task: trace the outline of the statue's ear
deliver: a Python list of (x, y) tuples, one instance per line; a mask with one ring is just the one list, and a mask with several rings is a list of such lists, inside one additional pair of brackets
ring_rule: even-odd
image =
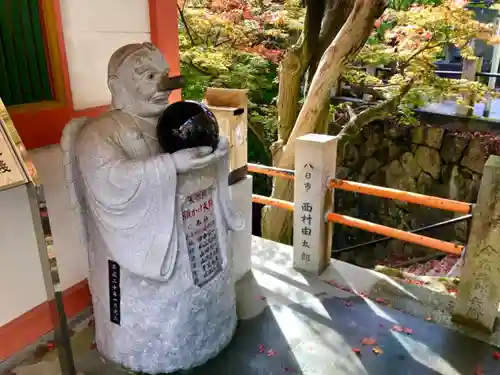
[(123, 102), (125, 93), (125, 89), (123, 85), (117, 76), (112, 76), (108, 78), (108, 87), (111, 93), (112, 97), (112, 103), (114, 108), (118, 109), (122, 109), (124, 108), (124, 104)]

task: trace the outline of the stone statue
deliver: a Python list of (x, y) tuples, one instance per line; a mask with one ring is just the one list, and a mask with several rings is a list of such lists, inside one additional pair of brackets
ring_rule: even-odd
[(90, 275), (89, 279), (95, 316), (97, 349), (104, 356), (132, 370), (153, 373), (172, 372), (200, 365), (219, 353), (230, 342), (236, 326), (235, 295), (228, 265), (229, 231), (242, 228), (242, 218), (232, 213), (229, 203), (228, 176), (228, 140), (220, 137), (217, 149), (206, 147), (184, 149), (170, 154), (161, 152), (156, 135), (157, 120), (167, 106), (171, 87), (168, 76), (169, 67), (159, 50), (149, 43), (127, 45), (117, 50), (111, 57), (108, 68), (108, 85), (112, 95), (112, 108), (97, 119), (75, 119), (65, 127), (61, 141), (66, 179), (70, 196), (81, 229), (81, 239), (89, 254)]

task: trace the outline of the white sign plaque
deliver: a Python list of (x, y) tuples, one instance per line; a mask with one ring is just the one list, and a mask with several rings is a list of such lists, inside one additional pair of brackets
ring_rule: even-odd
[(183, 210), (183, 219), (189, 259), (190, 261), (193, 281), (198, 287), (202, 287), (209, 282), (222, 271), (222, 262), (221, 253), (217, 231), (213, 203), (213, 189), (209, 188), (198, 192), (187, 197), (185, 203)]
[(0, 129), (0, 191), (27, 183), (28, 181), (24, 172), (19, 164), (18, 160), (14, 154), (10, 143), (4, 130), (3, 125)]
[(32, 175), (35, 176), (36, 172), (32, 164), (27, 158), (27, 153), (7, 111), (7, 110), (0, 98), (0, 191), (15, 187), (33, 181)]

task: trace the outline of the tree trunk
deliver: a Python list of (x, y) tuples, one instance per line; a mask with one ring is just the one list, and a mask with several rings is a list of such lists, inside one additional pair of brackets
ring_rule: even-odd
[[(325, 51), (319, 63), (318, 68), (312, 80), (311, 85), (304, 104), (298, 116), (289, 138), (279, 154), (279, 159), (274, 164), (280, 168), (294, 169), (294, 148), (296, 139), (303, 135), (313, 132), (320, 121), (329, 100), (329, 91), (338, 80), (346, 62), (355, 57), (366, 41), (373, 29), (374, 22), (384, 11), (386, 4), (384, 0), (357, 0), (348, 18), (334, 39)], [(263, 236), (274, 241), (285, 241), (290, 243), (291, 233), (289, 215), (276, 208), (266, 207), (263, 213)], [(293, 201), (293, 181), (278, 181), (274, 180), (272, 197), (286, 200)]]
[(306, 83), (304, 91), (307, 93), (309, 89), (310, 85), (318, 67), (319, 62), (326, 49), (331, 43), (345, 23), (352, 9), (353, 5), (353, 0), (328, 0), (325, 5), (324, 14), (322, 18), (320, 31), (315, 42), (311, 40), (311, 44), (315, 45), (314, 53), (312, 55), (308, 70)]
[(278, 117), (278, 140), (286, 142), (297, 117), (299, 109), (301, 80), (305, 70), (307, 62), (303, 58), (305, 46), (302, 37), (296, 46), (287, 51), (280, 63), (279, 70), (279, 89), (277, 105)]

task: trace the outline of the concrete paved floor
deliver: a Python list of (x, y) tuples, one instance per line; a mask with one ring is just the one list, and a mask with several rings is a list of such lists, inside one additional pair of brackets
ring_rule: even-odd
[[(492, 355), (497, 349), (489, 345), (491, 338), (473, 338), (465, 331), (450, 325), (444, 305), (452, 305), (453, 297), (427, 288), (404, 284), (379, 273), (336, 261), (320, 278), (296, 272), (291, 265), (291, 248), (254, 237), (253, 248), (253, 271), (237, 284), (238, 312), (242, 319), (232, 342), (219, 356), (203, 366), (182, 374), (195, 375), (221, 375), (328, 374), (392, 374), (444, 374), (448, 375), (467, 374), (500, 374), (500, 362)], [(119, 375), (131, 373), (100, 358), (93, 347), (93, 329), (91, 325), (80, 330), (71, 339), (78, 371), (85, 375)], [(34, 364), (19, 367), (12, 372), (19, 375), (59, 375), (56, 355), (51, 352)], [(377, 342), (363, 346), (362, 339), (371, 337)], [(353, 348), (360, 348), (360, 354), (353, 353)], [(407, 328), (407, 332), (399, 332), (402, 326)], [(423, 318), (432, 315), (432, 322)], [(376, 346), (379, 354), (372, 352)], [(396, 309), (404, 309), (407, 314)]]
[[(373, 307), (361, 298), (349, 299), (352, 305), (346, 306), (346, 299), (328, 298), (322, 300), (323, 314), (299, 304), (268, 307), (257, 317), (241, 322), (233, 341), (225, 351), (204, 366), (185, 373), (191, 375), (264, 375), (285, 374), (368, 374), (372, 375), (401, 374), (425, 375), (430, 374), (479, 374), (479, 369), (485, 374), (499, 374), (500, 363), (493, 358), (490, 346), (462, 334), (382, 306)], [(79, 363), (79, 369), (86, 375), (122, 374), (127, 373), (101, 361), (94, 351)], [(393, 331), (394, 323), (412, 329), (412, 335)], [(376, 339), (376, 345), (363, 345), (360, 343), (366, 336)], [(372, 351), (375, 346), (379, 347), (384, 352), (378, 355)], [(361, 355), (355, 354), (352, 347), (360, 347)]]

